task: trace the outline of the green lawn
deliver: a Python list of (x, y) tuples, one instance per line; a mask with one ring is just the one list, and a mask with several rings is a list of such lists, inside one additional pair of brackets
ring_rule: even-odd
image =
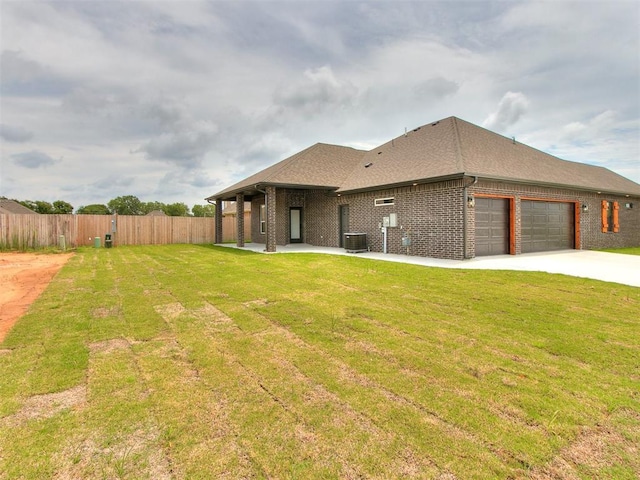
[(447, 270), (320, 254), (263, 255), (221, 247), (176, 245), (79, 250), (0, 346), (0, 479), (81, 478), (179, 479), (248, 478), (434, 478), (443, 480), (477, 478), (637, 478), (640, 473), (640, 288), (544, 273)]
[(640, 255), (640, 247), (627, 247), (629, 248), (608, 249), (602, 249), (601, 251), (624, 254), (636, 255)]

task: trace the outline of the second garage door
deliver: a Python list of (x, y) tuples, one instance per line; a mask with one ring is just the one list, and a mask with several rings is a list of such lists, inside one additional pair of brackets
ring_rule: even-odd
[(573, 249), (575, 245), (574, 232), (574, 205), (570, 203), (523, 200), (521, 204), (521, 253)]

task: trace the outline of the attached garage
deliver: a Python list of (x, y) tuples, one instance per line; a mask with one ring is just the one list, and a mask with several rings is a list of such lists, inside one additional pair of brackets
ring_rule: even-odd
[(531, 200), (521, 200), (521, 250), (524, 253), (570, 249), (575, 249), (575, 237), (574, 204), (572, 203)]
[(476, 197), (475, 202), (475, 255), (480, 256), (509, 254), (510, 210), (510, 200), (506, 198), (492, 198)]

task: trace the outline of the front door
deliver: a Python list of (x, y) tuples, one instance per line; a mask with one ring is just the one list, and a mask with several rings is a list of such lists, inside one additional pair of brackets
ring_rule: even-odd
[(339, 208), (339, 223), (340, 227), (339, 236), (339, 247), (344, 247), (344, 234), (349, 232), (349, 205), (341, 205)]
[(302, 234), (302, 207), (291, 207), (290, 210), (290, 243), (300, 243), (303, 241)]

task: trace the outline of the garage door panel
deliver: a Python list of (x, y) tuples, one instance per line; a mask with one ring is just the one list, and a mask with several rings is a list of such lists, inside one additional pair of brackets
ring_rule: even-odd
[(572, 203), (523, 200), (521, 204), (521, 249), (523, 253), (543, 251), (548, 251), (574, 248), (574, 207)]

